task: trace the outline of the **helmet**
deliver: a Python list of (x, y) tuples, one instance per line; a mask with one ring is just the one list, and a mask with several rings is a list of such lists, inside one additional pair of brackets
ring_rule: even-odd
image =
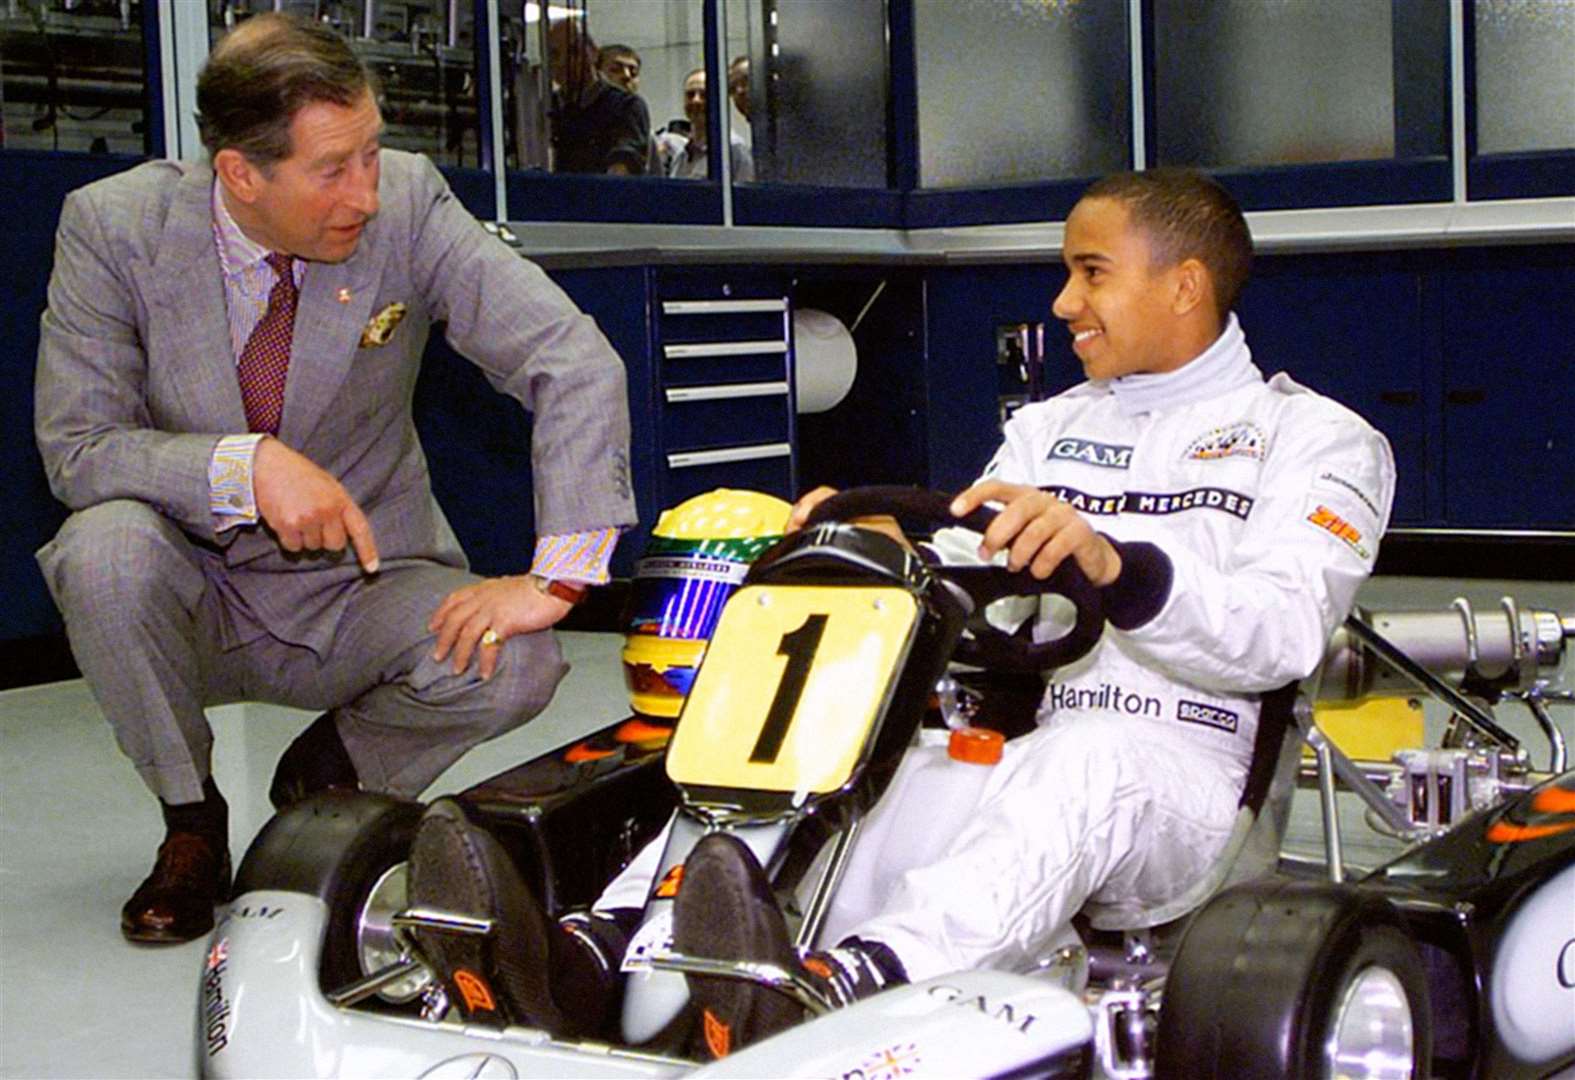
[(625, 643), (622, 656), (625, 679), (635, 711), (648, 716), (677, 717), (725, 601), (743, 580), (750, 562), (783, 536), (791, 506), (779, 498), (757, 492), (722, 488), (696, 496), (664, 512), (655, 526), (644, 557), (637, 563), (625, 615)]

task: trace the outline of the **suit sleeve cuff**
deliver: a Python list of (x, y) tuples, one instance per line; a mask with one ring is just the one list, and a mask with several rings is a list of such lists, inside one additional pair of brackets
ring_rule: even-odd
[(583, 532), (542, 536), (538, 538), (530, 573), (546, 580), (562, 580), (594, 585), (608, 582), (610, 574), (610, 561), (620, 532), (616, 527)]
[(1149, 542), (1120, 542), (1106, 536), (1119, 555), (1123, 567), (1115, 582), (1100, 589), (1106, 620), (1119, 630), (1128, 631), (1138, 629), (1156, 617), (1168, 601), (1174, 578), (1174, 566), (1162, 549)]
[(264, 435), (259, 434), (227, 435), (218, 440), (209, 463), (210, 509), (213, 515), (215, 532), (221, 532), (237, 526), (255, 524), (260, 520), (255, 497), (253, 471), (257, 447)]

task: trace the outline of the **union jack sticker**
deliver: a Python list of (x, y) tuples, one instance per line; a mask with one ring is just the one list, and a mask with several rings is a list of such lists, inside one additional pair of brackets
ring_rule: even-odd
[(916, 1071), (922, 1060), (915, 1043), (908, 1042), (883, 1049), (865, 1059), (860, 1068), (868, 1080), (893, 1080), (898, 1077), (909, 1075)]

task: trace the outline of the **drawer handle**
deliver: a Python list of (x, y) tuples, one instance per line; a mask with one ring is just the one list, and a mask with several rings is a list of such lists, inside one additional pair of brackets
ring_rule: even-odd
[(789, 349), (785, 340), (771, 339), (743, 341), (664, 345), (663, 353), (666, 358), (673, 359), (742, 355), (785, 354)]
[(667, 455), (668, 466), (674, 469), (790, 456), (792, 451), (790, 443), (782, 442), (711, 450), (671, 453)]
[(727, 384), (691, 387), (678, 387), (665, 389), (665, 398), (670, 403), (674, 403), (788, 395), (789, 387), (786, 381), (759, 383)]
[(785, 312), (789, 306), (786, 298), (773, 299), (731, 300), (695, 300), (663, 301), (661, 312), (665, 315), (700, 314), (698, 315)]
[(1418, 392), (1406, 390), (1382, 391), (1379, 396), (1380, 402), (1387, 405), (1402, 406), (1409, 406), (1417, 404), (1419, 397)]

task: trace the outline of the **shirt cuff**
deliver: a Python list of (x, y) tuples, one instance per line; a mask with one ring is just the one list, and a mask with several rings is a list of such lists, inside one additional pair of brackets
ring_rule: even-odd
[(1119, 630), (1128, 631), (1141, 627), (1157, 616), (1169, 598), (1174, 578), (1174, 566), (1162, 549), (1149, 542), (1120, 542), (1105, 536), (1118, 553), (1122, 564), (1121, 572), (1113, 583), (1100, 589), (1106, 620)]
[(602, 585), (608, 581), (610, 561), (620, 531), (615, 527), (589, 531), (541, 536), (537, 540), (530, 573), (548, 580), (560, 580)]
[(256, 524), (259, 519), (254, 490), (253, 477), (256, 449), (264, 435), (260, 433), (242, 435), (229, 435), (220, 438), (213, 452), (209, 465), (210, 509), (214, 517), (215, 532), (221, 532), (242, 525)]

